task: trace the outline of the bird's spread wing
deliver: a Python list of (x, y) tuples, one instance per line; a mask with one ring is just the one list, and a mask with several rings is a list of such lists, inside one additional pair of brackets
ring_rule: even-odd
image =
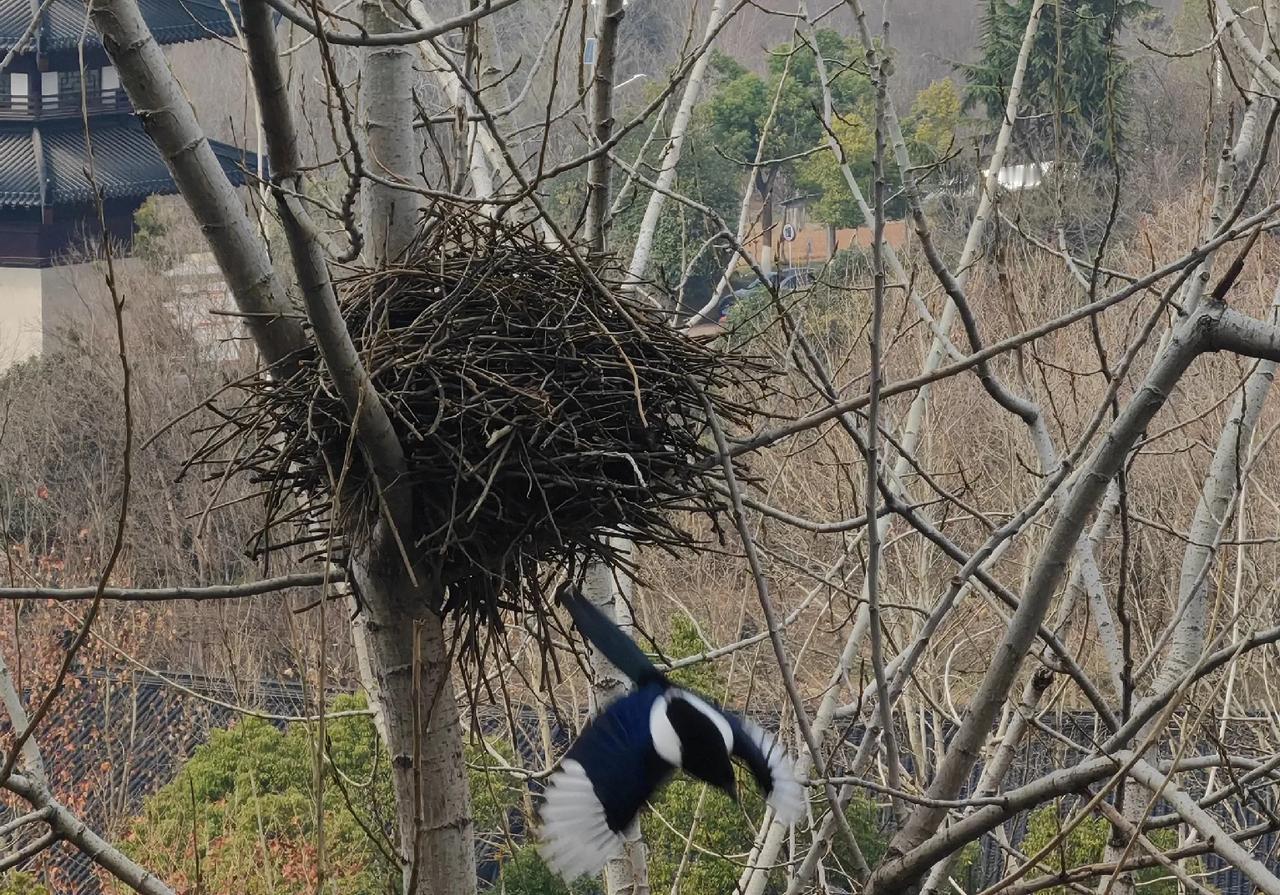
[(665, 682), (665, 677), (632, 640), (575, 588), (566, 587), (561, 589), (559, 596), (561, 601), (573, 619), (576, 627), (596, 649), (625, 675), (641, 687), (652, 682)]
[(773, 735), (749, 719), (739, 717), (727, 711), (723, 715), (728, 721), (733, 733), (732, 755), (747, 766), (775, 813), (777, 821), (784, 824), (790, 824), (800, 820), (804, 806), (803, 789), (796, 776), (794, 763), (781, 744)]
[(656, 699), (661, 698), (662, 686), (652, 685), (636, 691), (615, 702), (589, 724), (565, 756), (560, 769), (549, 780), (539, 812), (542, 828), (539, 852), (552, 870), (568, 881), (597, 872), (622, 849), (626, 833), (645, 803), (675, 770), (655, 750), (649, 728), (650, 711)]

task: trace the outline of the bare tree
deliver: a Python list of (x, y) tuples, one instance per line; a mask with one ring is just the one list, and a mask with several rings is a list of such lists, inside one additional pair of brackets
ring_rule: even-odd
[[(1033, 150), (1022, 143), (1028, 75), (1062, 63), (1036, 57), (1055, 5), (1031, 3), (1000, 121), (983, 142), (974, 188), (957, 187), (915, 156), (914, 116), (900, 110), (890, 27), (853, 0), (840, 10), (859, 49), (857, 71), (824, 57), (818, 32), (832, 12), (802, 4), (769, 20), (792, 37), (762, 130), (775, 127), (794, 65), (811, 72), (822, 153), (870, 227), (866, 253), (818, 271), (812, 289), (780, 293), (767, 276), (772, 263), (745, 248), (754, 179), (768, 158), (737, 159), (745, 186), (736, 227), (701, 200), (682, 160), (705, 103), (710, 52), (747, 3), (689, 4), (671, 74), (628, 107), (615, 92), (638, 36), (620, 1), (493, 0), (451, 15), (424, 3), (243, 0), (242, 35), (270, 164), (270, 226), (263, 228), (222, 174), (187, 99), (132, 0), (91, 0), (90, 17), (212, 249), (265, 367), (264, 388), (331, 392), (345, 439), (322, 450), (326, 479), (286, 497), (302, 508), (328, 502), (333, 566), (235, 584), (117, 581), (107, 556), (96, 587), (10, 585), (0, 597), (90, 601), (82, 641), (103, 601), (231, 600), (305, 584), (351, 583), (353, 648), (392, 760), (403, 891), (465, 895), (476, 890), (474, 833), (463, 750), (465, 713), (496, 679), (520, 668), (519, 697), (545, 710), (576, 687), (557, 626), (537, 612), (508, 616), (507, 658), (464, 670), (455, 649), (469, 634), (449, 613), (462, 590), (425, 557), (429, 522), (409, 457), (416, 437), (342, 296), (350, 264), (384, 272), (413, 264), (421, 232), (456, 214), (485, 227), (526, 226), (591, 290), (668, 307), (647, 279), (663, 217), (700, 215), (730, 259), (760, 282), (724, 336), (725, 349), (767, 356), (776, 389), (722, 383), (732, 400), (756, 400), (757, 423), (722, 418), (710, 398), (700, 438), (716, 504), (734, 524), (729, 553), (663, 558), (608, 530), (587, 574), (588, 595), (630, 631), (661, 636), (674, 609), (697, 619), (708, 648), (672, 667), (726, 659), (793, 740), (813, 792), (808, 823), (788, 829), (765, 813), (738, 879), (743, 893), (829, 891), (837, 878), (865, 893), (966, 891), (957, 860), (976, 842), (997, 849), (999, 873), (982, 892), (1136, 891), (1138, 873), (1156, 867), (1188, 891), (1206, 891), (1196, 859), (1213, 852), (1263, 892), (1280, 893), (1280, 877), (1258, 850), (1275, 821), (1280, 746), (1266, 661), (1276, 642), (1272, 525), (1276, 422), (1266, 403), (1280, 351), (1271, 239), (1280, 211), (1270, 171), (1277, 114), (1273, 2), (1260, 15), (1213, 0), (1214, 37), (1189, 53), (1210, 65), (1204, 165), (1175, 201), (1132, 199), (1140, 154), (1056, 164), (1056, 184), (1020, 192), (1004, 170)], [(170, 891), (69, 813), (44, 781), (34, 713), (0, 663), (0, 694), (17, 735), (6, 754), (2, 785), (31, 808), (19, 825), (42, 831), (2, 866), (65, 838), (137, 892)], [(610, 892), (648, 892), (646, 850), (638, 835), (606, 873)], [(1066, 221), (1087, 211), (1059, 201), (1082, 183), (1108, 197), (1082, 252)], [(1053, 864), (1082, 823), (1109, 830), (1105, 851), (1077, 867)], [(845, 811), (853, 799), (876, 804), (884, 854), (865, 853)], [(1014, 840), (1011, 822), (1047, 812), (1059, 823), (1046, 844)], [(629, 682), (593, 656), (593, 706), (615, 699)], [(611, 214), (633, 199), (645, 209), (630, 246), (610, 237)], [(860, 181), (845, 133), (856, 119), (870, 141), (872, 177)], [(866, 78), (869, 106), (841, 109), (835, 84), (847, 76)], [(887, 237), (894, 204), (913, 232), (905, 244)], [(293, 53), (312, 51), (308, 79), (292, 78)], [(676, 878), (695, 859), (696, 818)], [(633, 159), (618, 148), (649, 133)], [(299, 43), (285, 46), (275, 12)], [(394, 363), (432, 364), (429, 351)], [(712, 542), (706, 520), (684, 521)], [(617, 459), (628, 477), (639, 451)], [(682, 247), (683, 266), (707, 249)], [(1239, 717), (1267, 720), (1241, 734)]]

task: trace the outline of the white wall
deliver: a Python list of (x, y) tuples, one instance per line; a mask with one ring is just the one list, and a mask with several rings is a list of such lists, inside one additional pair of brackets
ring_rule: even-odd
[(43, 271), (37, 269), (0, 267), (0, 370), (39, 354), (43, 346), (44, 319), (43, 298)]

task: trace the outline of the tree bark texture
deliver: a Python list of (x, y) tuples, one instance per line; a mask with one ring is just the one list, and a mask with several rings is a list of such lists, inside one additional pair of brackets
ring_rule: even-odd
[(144, 21), (135, 0), (92, 0), (89, 11), (138, 117), (162, 155), (182, 195), (202, 230), (261, 354), (276, 373), (288, 374), (296, 353), (308, 343), (271, 264), (267, 248), (239, 196), (223, 172), (195, 116), (195, 112)]
[[(366, 245), (371, 259), (395, 259), (403, 253), (417, 230), (425, 200), (419, 193), (397, 188), (394, 184), (414, 185), (420, 178), (421, 159), (414, 127), (413, 87), (415, 75), (413, 50), (405, 46), (364, 48), (361, 69), (361, 118), (366, 140), (366, 165), (372, 174), (393, 184), (369, 182), (366, 186), (365, 197)], [(364, 28), (372, 34), (401, 30), (405, 23), (394, 14), (394, 6), (378, 0), (362, 0), (360, 7)]]
[[(625, 10), (624, 0), (600, 0), (603, 5), (596, 30), (597, 54), (592, 76), (590, 125), (595, 147), (604, 145), (611, 139), (614, 124), (613, 107), (613, 94), (618, 33)], [(610, 203), (610, 179), (612, 167), (608, 153), (601, 153), (591, 159), (587, 167), (586, 178), (588, 190), (585, 224), (585, 242), (590, 253), (599, 254), (604, 253)]]
[[(352, 575), (367, 617), (355, 633), (363, 639), (390, 751), (405, 872), (405, 891), (413, 895), (468, 895), (476, 889), (474, 837), (460, 717), (452, 682), (449, 651), (442, 619), (443, 591), (430, 570), (419, 563), (410, 572), (401, 546), (415, 540), (411, 496), (393, 522), (384, 517), (353, 546)], [(368, 161), (374, 174), (395, 184), (416, 185), (420, 179), (420, 150), (413, 124), (414, 53), (406, 46), (363, 49), (361, 97)], [(415, 237), (424, 206), (422, 195), (392, 185), (373, 183), (367, 186), (365, 223), (368, 260), (376, 265), (395, 261)], [(374, 0), (363, 0), (360, 7), (365, 28), (373, 34), (401, 28), (393, 6)], [(402, 502), (392, 497), (387, 503), (395, 507)]]

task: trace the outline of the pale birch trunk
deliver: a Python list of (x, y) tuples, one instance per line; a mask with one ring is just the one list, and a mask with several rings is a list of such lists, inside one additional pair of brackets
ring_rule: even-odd
[[(366, 165), (373, 174), (393, 182), (414, 185), (420, 178), (421, 161), (417, 138), (413, 128), (414, 112), (412, 96), (415, 74), (412, 52), (405, 46), (380, 46), (361, 50), (361, 115), (366, 141)], [(409, 244), (418, 226), (424, 205), (422, 195), (372, 181), (366, 187), (365, 217), (367, 254), (373, 262), (397, 258)], [(371, 34), (399, 30), (402, 22), (379, 0), (361, 0), (360, 7), (364, 26)]]
[[(592, 78), (590, 120), (594, 146), (604, 145), (612, 137), (614, 76), (619, 30), (625, 10), (624, 0), (601, 0), (596, 25), (597, 54)], [(583, 240), (590, 255), (600, 255), (606, 250), (611, 196), (611, 160), (608, 153), (601, 153), (588, 163), (586, 176), (588, 191)], [(632, 582), (623, 570), (592, 561), (587, 570), (583, 593), (593, 604), (625, 630), (632, 628)], [(648, 895), (648, 854), (637, 821), (627, 833), (623, 853), (608, 862), (603, 876), (609, 895)], [(592, 709), (597, 712), (625, 693), (632, 684), (611, 664), (592, 651)], [(615, 548), (624, 553), (632, 552), (634, 545), (624, 539), (615, 539)]]
[(297, 352), (306, 347), (307, 339), (274, 272), (267, 248), (239, 196), (224, 174), (196, 118), (194, 110), (149, 31), (134, 0), (92, 0), (90, 14), (119, 73), (121, 83), (144, 126), (165, 161), (185, 201), (208, 240), (211, 249), (261, 355), (276, 375), (291, 372)]
[[(596, 30), (597, 54), (592, 74), (591, 91), (590, 125), (593, 149), (607, 144), (612, 134), (614, 122), (613, 97), (618, 32), (625, 12), (625, 0), (600, 0)], [(610, 186), (611, 166), (609, 153), (598, 153), (587, 163), (586, 182), (588, 191), (585, 224), (585, 242), (590, 253), (599, 254), (605, 251), (610, 203)]]
[[(465, 895), (475, 889), (473, 843), (459, 720), (452, 692), (442, 624), (430, 609), (439, 605), (440, 596), (410, 582), (391, 533), (382, 525), (354, 552), (353, 575), (368, 611), (366, 653), (393, 761), (399, 819), (412, 894)], [(262, 355), (278, 370), (286, 370), (307, 339), (289, 305), (260, 236), (210, 150), (188, 102), (132, 0), (95, 0), (90, 11), (129, 95), (171, 171), (188, 206), (199, 221)], [(406, 50), (376, 50), (366, 76), (388, 88), (371, 94), (369, 138), (371, 161), (384, 176), (413, 180), (417, 159), (413, 143), (405, 144), (403, 123), (413, 138)], [(420, 204), (413, 195), (385, 187), (371, 189), (369, 228), (377, 254), (401, 251), (417, 223)], [(314, 288), (324, 287), (324, 272), (313, 263), (303, 268), (320, 278), (309, 281)], [(429, 580), (420, 568), (417, 582)], [(399, 96), (399, 109), (387, 98)], [(404, 92), (395, 92), (397, 76)]]
[[(582, 587), (583, 595), (613, 619), (623, 631), (630, 633), (635, 629), (631, 605), (634, 583), (623, 569), (613, 569), (599, 562), (589, 565)], [(647, 858), (648, 853), (637, 821), (626, 834), (627, 840), (623, 852), (609, 862), (605, 869), (606, 888), (610, 895), (646, 895), (649, 891)], [(592, 673), (591, 710), (594, 715), (628, 692), (633, 684), (602, 655), (592, 648), (590, 655)], [(633, 545), (621, 539), (615, 539), (615, 547), (623, 552), (633, 549)]]
[[(435, 78), (440, 88), (464, 114), (463, 132), (457, 136), (466, 142), (465, 152), (473, 194), (481, 199), (495, 193), (494, 173), (506, 179), (502, 173), (508, 168), (486, 122), (472, 122), (468, 120), (474, 110), (474, 103), (456, 73), (431, 42), (423, 41), (416, 45), (427, 69)], [(408, 9), (418, 27), (430, 26), (433, 22), (422, 0), (409, 0)], [(476, 26), (486, 33), (491, 29), (488, 23), (481, 22)], [(477, 78), (477, 88), (483, 88), (483, 82)]]
[(711, 55), (710, 46), (724, 12), (725, 0), (714, 0), (708, 18), (704, 39), (707, 49), (695, 62), (689, 72), (682, 98), (672, 123), (671, 134), (658, 161), (659, 173), (649, 198), (635, 242), (627, 276), (629, 282), (634, 283), (643, 280), (649, 264), (655, 234), (668, 193), (675, 183), (677, 168)]
[[(419, 562), (409, 570), (400, 545), (413, 542), (412, 507), (399, 516), (400, 531), (393, 531), (385, 514), (353, 550), (352, 574), (367, 615), (362, 632), (390, 751), (405, 872), (405, 891), (412, 895), (466, 895), (476, 888), (474, 838), (460, 718), (454, 694), (447, 641), (439, 610), (444, 600), (431, 571)], [(368, 162), (377, 174), (397, 183), (416, 184), (419, 178), (420, 153), (414, 128), (413, 55), (408, 47), (390, 46), (363, 50), (361, 99)], [(422, 220), (423, 202), (419, 194), (372, 182), (367, 186), (366, 229), (370, 263), (389, 263), (405, 252)], [(362, 0), (363, 27), (375, 34), (396, 29), (395, 19), (378, 0)]]

